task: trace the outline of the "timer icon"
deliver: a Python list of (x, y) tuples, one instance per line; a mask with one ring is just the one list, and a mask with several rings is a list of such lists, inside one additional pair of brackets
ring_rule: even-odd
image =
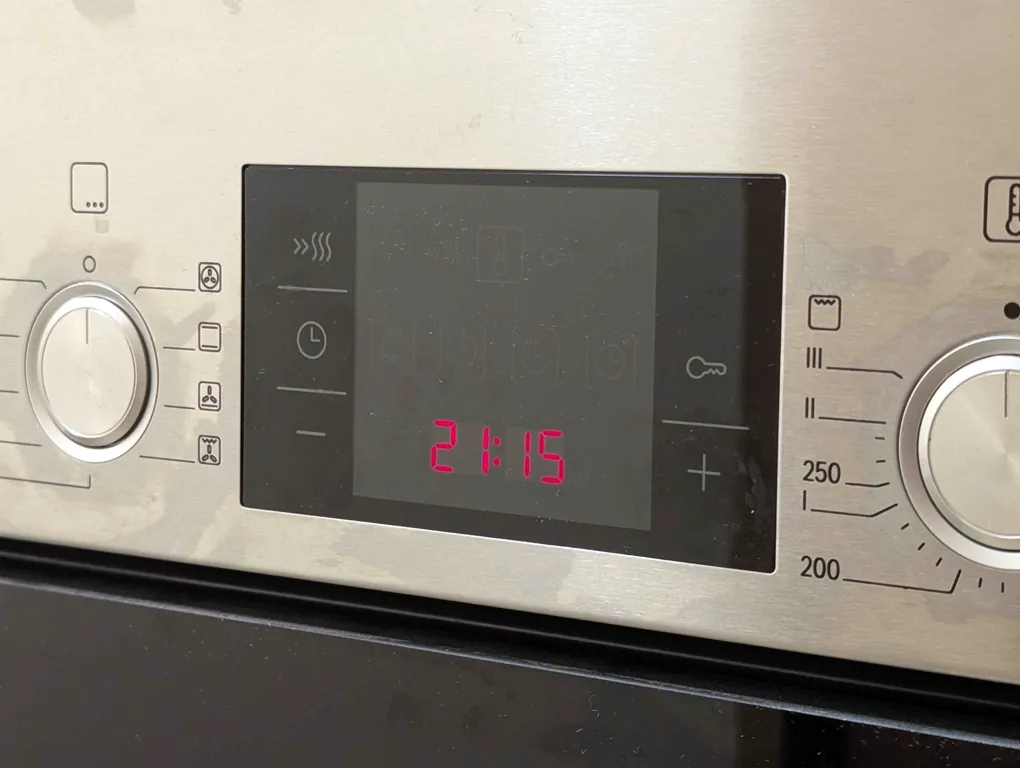
[(307, 321), (301, 325), (297, 332), (296, 341), (298, 350), (302, 356), (309, 360), (316, 360), (324, 354), (327, 346), (327, 336), (322, 325), (314, 321)]

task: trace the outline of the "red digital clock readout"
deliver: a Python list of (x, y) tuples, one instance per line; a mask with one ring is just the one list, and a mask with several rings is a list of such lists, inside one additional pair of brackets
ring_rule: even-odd
[[(533, 430), (524, 430), (520, 446), (520, 476), (526, 480), (537, 480), (542, 483), (554, 485), (563, 484), (565, 476), (565, 461), (555, 442), (565, 437), (563, 431), (556, 429), (537, 430), (537, 439)], [(454, 465), (446, 463), (448, 454), (458, 449), (461, 454), (466, 447), (458, 443), (459, 433), (457, 421), (446, 419), (436, 419), (433, 423), (436, 428), (445, 432), (442, 439), (432, 444), (430, 451), (430, 465), (433, 472), (455, 474)], [(503, 465), (503, 459), (492, 455), (493, 450), (503, 445), (505, 441), (500, 437), (495, 435), (488, 425), (481, 428), (481, 439), (478, 447), (477, 460), (472, 468), (477, 467), (484, 476)], [(516, 474), (500, 472), (505, 476)], [(517, 450), (512, 447), (507, 448), (511, 451)]]

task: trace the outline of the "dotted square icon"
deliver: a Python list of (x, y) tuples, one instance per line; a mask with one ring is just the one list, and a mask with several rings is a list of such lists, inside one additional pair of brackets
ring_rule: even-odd
[(109, 198), (108, 168), (105, 163), (84, 162), (71, 164), (71, 207), (74, 212), (86, 214), (102, 214), (107, 212), (109, 207)]

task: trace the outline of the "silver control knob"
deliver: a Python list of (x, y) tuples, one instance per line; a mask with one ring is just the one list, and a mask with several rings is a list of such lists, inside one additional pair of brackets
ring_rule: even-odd
[(30, 333), (26, 369), (30, 399), (42, 426), (57, 445), (78, 458), (103, 462), (124, 452), (114, 448), (134, 431), (151, 401), (153, 372), (150, 346), (143, 335), (137, 313), (124, 298), (105, 286), (83, 284), (62, 290), (45, 305)]
[(950, 523), (972, 538), (999, 548), (1020, 549), (1020, 356), (1001, 355), (980, 360), (966, 365), (942, 384), (930, 401), (921, 430), (920, 462), (927, 490)]
[(968, 558), (995, 567), (1020, 569), (1020, 338), (996, 337), (973, 342), (949, 354), (922, 378), (908, 402), (901, 431), (900, 459), (907, 490), (921, 519), (941, 541)]

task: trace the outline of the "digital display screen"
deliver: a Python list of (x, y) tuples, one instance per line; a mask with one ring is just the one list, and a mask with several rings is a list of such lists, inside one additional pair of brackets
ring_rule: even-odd
[(641, 529), (650, 528), (658, 196), (654, 190), (371, 183), (358, 185), (355, 314), (354, 495)]
[(262, 509), (766, 572), (774, 569), (786, 181), (777, 175), (617, 174), (251, 165), (244, 169), (242, 505)]

